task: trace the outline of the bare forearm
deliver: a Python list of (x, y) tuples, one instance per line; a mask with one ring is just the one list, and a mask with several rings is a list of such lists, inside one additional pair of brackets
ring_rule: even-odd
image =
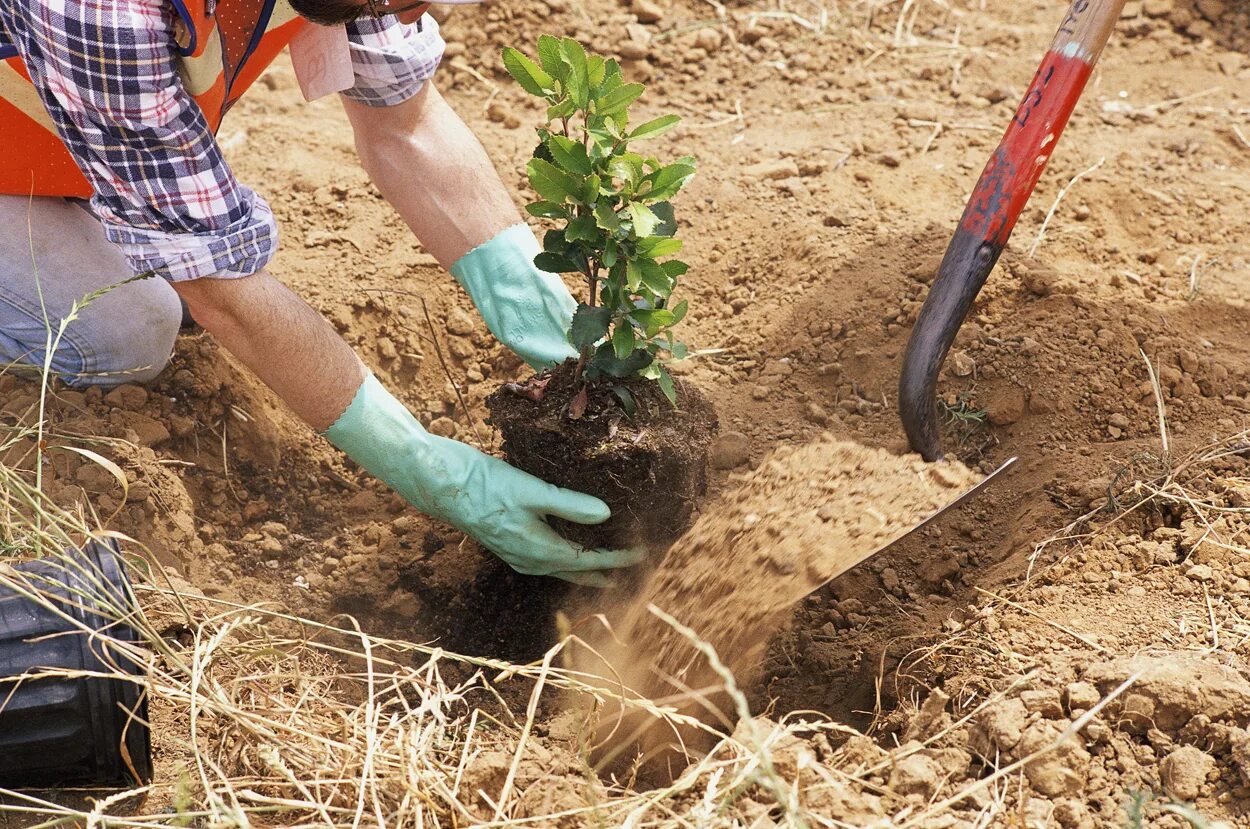
[(473, 248), (522, 220), (480, 142), (429, 82), (416, 97), (396, 107), (373, 108), (345, 100), (344, 105), (354, 128), (358, 153), (373, 182), (411, 228), (427, 251), (447, 268)]
[(365, 376), (364, 365), (323, 316), (276, 279), (264, 272), (240, 279), (202, 279), (173, 285), (188, 305), (196, 320), (277, 394), (311, 427), (322, 432), (347, 408)]

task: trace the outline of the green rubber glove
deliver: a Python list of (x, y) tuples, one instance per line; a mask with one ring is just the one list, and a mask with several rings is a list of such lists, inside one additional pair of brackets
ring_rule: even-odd
[(464, 255), (451, 266), (451, 272), (469, 295), (488, 327), (498, 340), (519, 356), (535, 371), (561, 363), (576, 354), (567, 337), (576, 303), (564, 284), (556, 275), (539, 270), (532, 261), (542, 249), (530, 228), (523, 222), (506, 229)]
[(548, 514), (583, 524), (599, 524), (611, 516), (607, 505), (592, 496), (556, 487), (458, 441), (431, 435), (371, 373), (361, 386), (348, 408), (324, 434), (332, 443), (426, 514), (446, 521), (477, 540), (521, 574), (554, 576), (575, 583), (604, 587), (612, 581), (598, 571), (636, 565), (646, 552), (584, 549), (560, 537), (544, 520)]

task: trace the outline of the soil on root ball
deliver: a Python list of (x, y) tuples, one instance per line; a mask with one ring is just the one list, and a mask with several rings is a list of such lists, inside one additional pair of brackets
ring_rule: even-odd
[[(486, 399), (491, 421), (501, 432), (505, 456), (511, 464), (553, 484), (599, 497), (612, 509), (612, 517), (603, 524), (588, 527), (551, 516), (550, 523), (565, 538), (587, 547), (618, 548), (642, 544), (656, 546), (671, 543), (689, 526), (697, 499), (707, 491), (708, 448), (719, 428), (716, 413), (706, 398), (692, 385), (677, 379), (677, 407), (670, 404), (654, 381), (639, 379), (589, 384), (586, 411), (574, 420), (568, 411), (582, 384), (576, 378), (576, 362), (572, 360), (531, 380), (524, 395), (514, 386), (504, 386)], [(635, 402), (637, 411), (628, 415), (611, 385), (625, 386)]]

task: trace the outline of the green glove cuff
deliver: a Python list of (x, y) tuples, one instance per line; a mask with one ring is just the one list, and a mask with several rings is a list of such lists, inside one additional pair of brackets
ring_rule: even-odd
[(488, 241), (468, 252), (451, 266), (451, 273), (468, 293), (488, 327), (495, 336), (536, 370), (560, 363), (577, 355), (567, 339), (576, 303), (562, 281), (555, 275), (539, 270), (532, 261), (542, 248), (531, 230), (525, 223), (518, 223), (502, 231)]
[(371, 372), (366, 377), (346, 410), (324, 433), (325, 437), (362, 467), (403, 495), (423, 512), (441, 515), (442, 511), (416, 479), (417, 474), (429, 469), (432, 462), (434, 440), (402, 403), (387, 391)]

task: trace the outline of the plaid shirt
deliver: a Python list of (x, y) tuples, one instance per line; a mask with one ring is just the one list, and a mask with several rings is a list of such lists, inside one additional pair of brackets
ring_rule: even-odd
[[(266, 200), (236, 180), (198, 106), (183, 86), (174, 49), (174, 10), (167, 0), (0, 0), (0, 55), (20, 54), (60, 135), (95, 190), (89, 206), (104, 226), (106, 237), (119, 246), (136, 274), (151, 270), (172, 281), (248, 276), (262, 270), (276, 252), (279, 233)], [(433, 74), (445, 47), (435, 21), (426, 15), (421, 26), (404, 26), (394, 19), (364, 19), (348, 26), (356, 86), (343, 95), (370, 106), (392, 106), (413, 97)]]

